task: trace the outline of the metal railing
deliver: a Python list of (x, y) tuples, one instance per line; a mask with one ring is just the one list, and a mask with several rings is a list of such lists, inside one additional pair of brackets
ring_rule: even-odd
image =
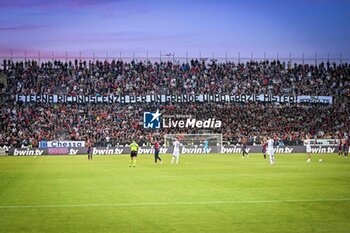
[(175, 54), (174, 52), (170, 53), (161, 52), (157, 55), (153, 53), (151, 56), (148, 52), (144, 53), (121, 53), (123, 52), (116, 53), (104, 52), (106, 53), (84, 52), (59, 52), (55, 51), (49, 52), (36, 51), (38, 52), (16, 51), (9, 51), (0, 53), (0, 59), (3, 60), (19, 61), (34, 60), (40, 63), (50, 61), (59, 60), (68, 62), (76, 59), (81, 60), (88, 60), (92, 61), (101, 60), (113, 61), (111, 60), (138, 61), (144, 61), (159, 62), (163, 61), (184, 62), (188, 62), (193, 59), (205, 60), (209, 62), (214, 60), (220, 63), (234, 62), (235, 63), (244, 63), (250, 61), (277, 60), (292, 64), (296, 63), (299, 64), (310, 64), (317, 65), (322, 62), (326, 63), (327, 62), (339, 64), (350, 63), (350, 57), (343, 57), (342, 53), (335, 55), (326, 54), (318, 55), (316, 52), (312, 57), (309, 53), (307, 56), (303, 53), (296, 56), (291, 53), (281, 55), (277, 53), (273, 56), (267, 56), (265, 52), (262, 56), (254, 56), (253, 51), (248, 58), (248, 56), (241, 56), (240, 52), (234, 55), (226, 53), (224, 56), (215, 56), (214, 51), (211, 55), (198, 53), (198, 56), (189, 56), (188, 52), (181, 55)]

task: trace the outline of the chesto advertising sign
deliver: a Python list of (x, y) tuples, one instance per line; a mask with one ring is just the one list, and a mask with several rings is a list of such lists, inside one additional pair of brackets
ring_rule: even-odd
[(40, 141), (39, 143), (39, 147), (42, 148), (52, 148), (50, 147), (57, 148), (61, 148), (74, 147), (72, 148), (81, 147), (85, 147), (85, 141), (61, 141), (55, 140), (53, 141)]

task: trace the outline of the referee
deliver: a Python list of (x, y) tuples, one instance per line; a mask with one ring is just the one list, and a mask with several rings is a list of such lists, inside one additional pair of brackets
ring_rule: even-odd
[(139, 146), (135, 141), (134, 139), (130, 145), (131, 154), (130, 155), (130, 160), (129, 167), (133, 166), (134, 167), (136, 166), (136, 162), (137, 154)]

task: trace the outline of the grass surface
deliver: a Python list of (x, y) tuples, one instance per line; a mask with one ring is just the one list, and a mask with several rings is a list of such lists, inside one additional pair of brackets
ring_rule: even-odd
[[(170, 155), (163, 155), (164, 165), (153, 164), (153, 156), (147, 155), (139, 156), (136, 168), (128, 168), (129, 156), (97, 156), (90, 162), (83, 156), (0, 157), (0, 232), (329, 232), (350, 232), (350, 160), (333, 155), (314, 155), (312, 163), (306, 163), (306, 155), (276, 155), (277, 165), (271, 166), (258, 154), (243, 159), (238, 155), (217, 155), (181, 155), (179, 165), (170, 165)], [(320, 158), (324, 159), (322, 163), (316, 162)]]

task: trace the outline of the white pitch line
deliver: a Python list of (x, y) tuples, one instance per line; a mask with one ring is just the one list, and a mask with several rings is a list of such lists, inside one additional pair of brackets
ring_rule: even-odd
[(196, 202), (167, 202), (151, 203), (153, 202), (147, 203), (110, 203), (102, 204), (104, 203), (98, 204), (73, 204), (51, 205), (18, 205), (0, 206), (0, 209), (4, 209), (27, 208), (52, 208), (75, 207), (108, 207), (131, 206), (146, 206), (169, 205), (200, 205), (223, 204), (248, 204), (271, 203), (290, 203), (313, 202), (343, 202), (350, 201), (350, 197), (345, 199), (311, 199), (289, 200), (254, 200), (220, 201)]

